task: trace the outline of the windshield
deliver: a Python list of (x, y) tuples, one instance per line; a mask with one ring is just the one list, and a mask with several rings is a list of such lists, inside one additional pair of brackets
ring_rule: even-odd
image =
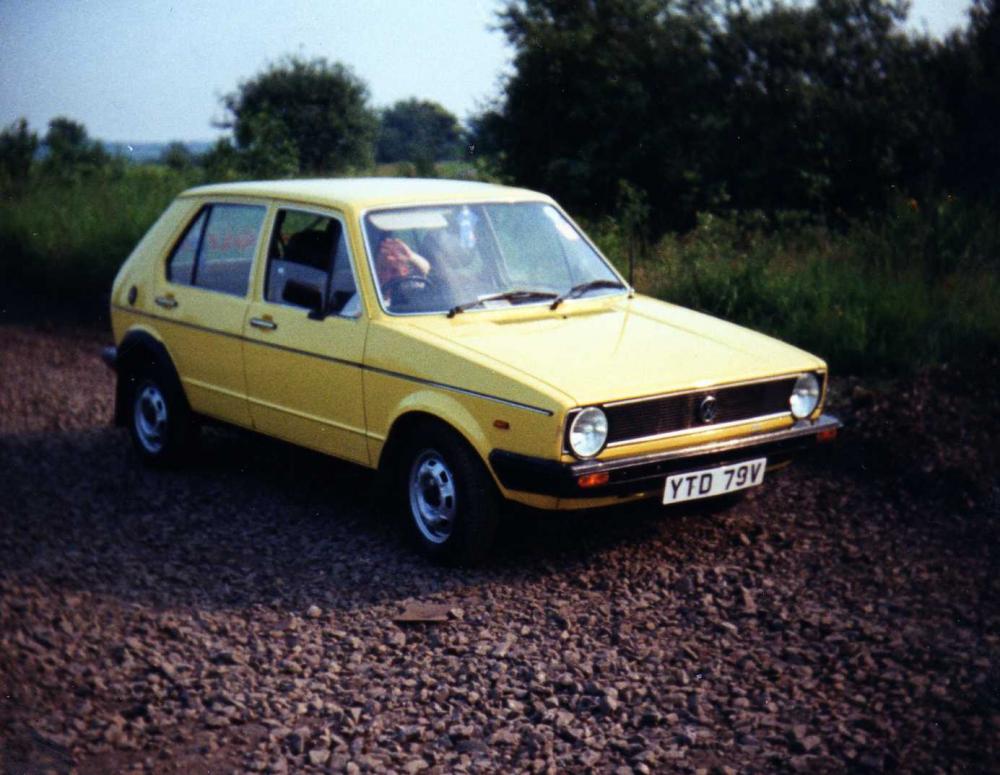
[(374, 211), (366, 216), (364, 222), (368, 246), (383, 307), (391, 313), (457, 313), (468, 309), (502, 307), (621, 292), (624, 286), (606, 262), (556, 208), (546, 203), (522, 202), (419, 207)]

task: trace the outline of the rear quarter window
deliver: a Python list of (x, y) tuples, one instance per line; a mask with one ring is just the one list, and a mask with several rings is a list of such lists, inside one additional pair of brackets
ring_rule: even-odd
[(195, 261), (206, 218), (208, 213), (208, 208), (202, 208), (187, 228), (183, 236), (174, 249), (167, 266), (167, 277), (171, 282), (188, 285), (192, 284)]

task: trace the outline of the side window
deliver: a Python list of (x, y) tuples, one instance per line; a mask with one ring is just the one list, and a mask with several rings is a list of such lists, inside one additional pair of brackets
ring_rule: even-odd
[(334, 218), (296, 210), (280, 210), (277, 214), (269, 250), (265, 289), (265, 301), (310, 309), (322, 307), (331, 313), (346, 316), (356, 316), (361, 310), (342, 222)]
[(266, 210), (263, 206), (233, 205), (213, 205), (210, 212), (194, 275), (194, 286), (244, 297), (248, 288), (255, 248)]
[(199, 287), (242, 297), (247, 292), (255, 248), (266, 211), (264, 206), (219, 204), (204, 207), (192, 222), (171, 255), (167, 267), (167, 277), (171, 282)]
[(175, 248), (168, 262), (167, 269), (167, 277), (169, 281), (180, 284), (191, 285), (193, 280), (195, 260), (203, 231), (209, 208), (202, 208), (195, 219), (189, 226), (182, 238)]

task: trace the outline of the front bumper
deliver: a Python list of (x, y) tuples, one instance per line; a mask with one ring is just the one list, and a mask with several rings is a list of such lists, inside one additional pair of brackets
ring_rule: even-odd
[[(815, 421), (801, 420), (786, 429), (698, 445), (664, 452), (604, 461), (590, 460), (568, 463), (526, 456), (497, 449), (490, 453), (489, 461), (499, 481), (505, 489), (561, 498), (582, 498), (623, 497), (662, 489), (667, 475), (732, 463), (759, 457), (767, 457), (769, 467), (784, 462), (826, 440), (843, 425), (836, 417), (824, 414)], [(607, 483), (583, 488), (579, 482), (581, 477), (607, 473)]]
[(113, 346), (107, 346), (101, 349), (101, 357), (104, 363), (113, 370), (116, 370), (117, 366), (117, 361), (118, 355), (117, 348)]

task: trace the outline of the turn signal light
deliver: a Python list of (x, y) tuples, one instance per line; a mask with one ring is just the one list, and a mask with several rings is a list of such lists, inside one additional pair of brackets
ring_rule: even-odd
[(606, 484), (609, 480), (609, 472), (600, 472), (584, 475), (577, 478), (578, 486), (582, 488), (590, 488)]
[(837, 435), (837, 428), (830, 428), (818, 432), (816, 438), (818, 443), (823, 443), (830, 442), (836, 439)]

